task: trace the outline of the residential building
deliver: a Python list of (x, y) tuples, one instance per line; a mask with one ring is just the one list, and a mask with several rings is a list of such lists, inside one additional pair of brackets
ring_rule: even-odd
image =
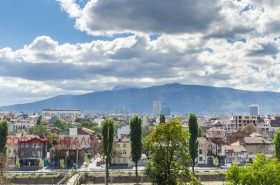
[(115, 138), (114, 141), (114, 151), (112, 161), (112, 165), (126, 165), (131, 164), (130, 158), (131, 156), (131, 143), (130, 138), (126, 137), (121, 137), (123, 138)]
[(42, 160), (46, 159), (47, 153), (47, 140), (46, 140), (43, 138), (42, 138), (37, 137), (33, 138), (25, 140), (19, 140), (18, 143), (18, 155), (21, 166), (37, 166), (39, 165), (39, 161)]
[(273, 145), (272, 141), (269, 140), (263, 137), (244, 137), (244, 139), (245, 140), (241, 141), (243, 145), (247, 151), (248, 157), (248, 162), (253, 162), (253, 161), (258, 153), (263, 153), (267, 156), (265, 157), (273, 157), (274, 149), (273, 150)]
[(258, 121), (257, 116), (249, 116), (235, 115), (237, 116), (233, 116), (230, 120), (230, 122), (228, 130), (234, 131), (238, 131), (239, 130), (246, 125), (250, 123), (252, 123), (256, 126), (258, 125)]
[(118, 138), (129, 137), (130, 131), (130, 125), (125, 125), (127, 126), (124, 126), (120, 128), (117, 130), (117, 134)]
[(247, 157), (247, 152), (244, 146), (240, 145), (240, 142), (238, 141), (234, 143), (233, 143), (230, 145), (225, 145), (226, 156), (225, 163), (233, 163), (237, 158), (238, 163), (242, 163), (242, 164), (246, 163)]

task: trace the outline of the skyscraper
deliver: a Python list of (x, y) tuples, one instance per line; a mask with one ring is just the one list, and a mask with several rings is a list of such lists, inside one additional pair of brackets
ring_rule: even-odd
[(253, 104), (251, 105), (250, 106), (250, 116), (258, 116), (259, 114), (259, 105), (257, 104)]
[(161, 102), (157, 100), (153, 101), (153, 114), (156, 115), (160, 115), (161, 107)]

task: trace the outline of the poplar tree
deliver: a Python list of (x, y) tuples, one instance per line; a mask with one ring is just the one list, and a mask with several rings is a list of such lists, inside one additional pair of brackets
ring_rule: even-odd
[(160, 114), (160, 123), (165, 123), (165, 115), (164, 114)]
[(102, 122), (102, 128), (103, 146), (103, 152), (105, 157), (106, 173), (106, 185), (108, 185), (109, 175), (109, 164), (111, 163), (112, 153), (113, 144), (114, 132), (114, 124), (113, 120), (109, 119), (107, 119)]
[(191, 114), (190, 113), (188, 122), (189, 128), (189, 132), (191, 135), (190, 134), (189, 144), (189, 148), (190, 156), (192, 160), (192, 169), (194, 175), (194, 173), (195, 160), (198, 156), (198, 143), (197, 139), (198, 135), (198, 127), (197, 118), (195, 114)]
[(8, 123), (5, 119), (4, 121), (1, 121), (0, 124), (0, 153), (4, 154), (5, 156), (7, 148), (6, 147), (6, 142), (8, 134)]
[(274, 136), (274, 144), (275, 152), (275, 156), (278, 160), (279, 162), (280, 160), (280, 130), (277, 130)]
[(136, 115), (130, 120), (130, 131), (131, 149), (131, 154), (132, 160), (135, 164), (136, 170), (136, 176), (138, 176), (138, 162), (141, 158), (142, 152), (142, 125), (141, 127), (142, 122), (141, 118)]

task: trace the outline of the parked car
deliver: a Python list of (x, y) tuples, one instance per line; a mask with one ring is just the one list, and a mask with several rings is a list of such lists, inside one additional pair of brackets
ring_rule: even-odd
[(222, 169), (226, 169), (230, 168), (232, 164), (231, 163), (227, 163), (221, 166)]

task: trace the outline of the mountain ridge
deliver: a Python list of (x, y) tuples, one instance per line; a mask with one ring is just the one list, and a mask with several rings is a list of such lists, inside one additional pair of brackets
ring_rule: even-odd
[(193, 112), (199, 114), (207, 114), (242, 113), (249, 112), (249, 106), (252, 104), (259, 104), (261, 113), (271, 114), (280, 112), (280, 93), (276, 92), (262, 91), (252, 91), (240, 90), (227, 87), (215, 87), (199, 85), (185, 85), (177, 83), (154, 86), (143, 88), (134, 87), (130, 88), (124, 88), (94, 92), (78, 95), (62, 95), (31, 103), (10, 105), (0, 107), (1, 110), (12, 111), (22, 111), (26, 112), (41, 111), (46, 108), (57, 109), (79, 109), (85, 112), (100, 113), (114, 113), (117, 107), (124, 106), (132, 113), (152, 113), (153, 100), (159, 100), (167, 104), (170, 108), (172, 113), (176, 113), (183, 114)]

